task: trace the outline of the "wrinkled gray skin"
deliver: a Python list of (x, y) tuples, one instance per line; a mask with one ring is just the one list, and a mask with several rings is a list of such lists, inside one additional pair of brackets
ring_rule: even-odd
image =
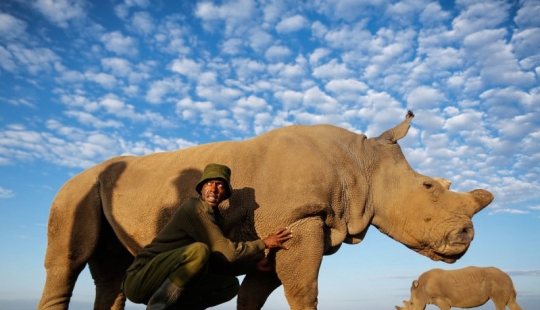
[(404, 307), (395, 306), (396, 310), (424, 310), (427, 304), (433, 304), (437, 306), (442, 310), (449, 310), (453, 307), (464, 308), (472, 308), (481, 306), (491, 299), (495, 305), (497, 310), (505, 310), (507, 306), (512, 310), (523, 310), (516, 302), (516, 292), (511, 279), (508, 275), (499, 269), (494, 267), (480, 267), (470, 266), (465, 268), (453, 270), (433, 269), (422, 274), (418, 279), (413, 281), (411, 289), (411, 296), (410, 301), (403, 301)]
[(479, 189), (462, 193), (450, 191), (448, 185), (414, 171), (407, 162), (397, 141), (405, 136), (413, 115), (411, 111), (402, 123), (372, 139), (331, 125), (284, 127), (245, 141), (212, 143), (175, 151), (141, 156), (124, 156), (116, 157), (88, 169), (73, 177), (60, 189), (51, 206), (48, 230), (48, 243), (45, 265), (47, 276), (44, 290), (38, 309), (67, 309), (77, 277), (87, 263), (96, 284), (95, 309), (123, 309), (125, 299), (119, 289), (124, 272), (137, 252), (153, 238), (181, 204), (196, 193), (194, 188), (205, 165), (212, 162), (228, 165), (232, 170), (233, 197), (220, 205), (225, 221), (225, 232), (232, 240), (251, 240), (262, 237), (284, 226), (289, 226), (295, 236), (285, 244), (289, 249), (275, 252), (275, 272), (264, 273), (258, 272), (248, 273), (244, 279), (237, 299), (238, 309), (260, 309), (272, 291), (282, 285), (291, 309), (317, 309), (318, 274), (323, 256), (335, 253), (343, 242), (355, 244), (362, 241), (370, 225), (415, 251), (432, 259), (453, 263), (466, 252), (474, 235), (472, 216), (492, 202), (493, 196), (489, 191)]

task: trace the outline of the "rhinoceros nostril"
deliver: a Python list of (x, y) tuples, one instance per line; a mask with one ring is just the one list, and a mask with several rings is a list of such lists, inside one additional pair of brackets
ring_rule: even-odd
[(474, 235), (474, 231), (472, 227), (470, 226), (465, 226), (467, 227), (463, 227), (458, 233), (458, 234), (462, 240), (469, 242), (472, 241)]

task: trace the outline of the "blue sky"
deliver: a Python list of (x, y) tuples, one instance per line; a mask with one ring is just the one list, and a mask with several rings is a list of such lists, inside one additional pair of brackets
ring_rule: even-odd
[[(408, 135), (399, 142), (416, 172), (450, 179), (454, 190), (489, 189), (495, 196), (494, 202), (474, 218), (476, 236), (467, 254), (454, 265), (433, 262), (371, 228), (362, 244), (343, 246), (335, 255), (325, 258), (321, 269), (319, 303), (321, 309), (391, 309), (409, 297), (410, 282), (426, 270), (437, 267), (453, 269), (473, 265), (498, 267), (512, 276), (523, 309), (534, 309), (540, 302), (540, 28), (540, 1), (321, 0), (305, 1), (266, 0), (210, 1), (159, 1), (9, 0), (0, 2), (0, 243), (0, 309), (35, 309), (45, 280), (44, 257), (49, 206), (59, 188), (72, 176), (98, 162), (119, 154), (141, 155), (225, 140), (242, 140), (286, 125), (329, 123), (372, 137), (400, 122), (409, 108), (417, 114)], [(92, 281), (86, 269), (78, 280), (71, 309), (91, 309), (94, 296)], [(281, 288), (273, 293), (264, 309), (287, 309)], [(234, 310), (234, 301), (216, 308)], [(491, 301), (479, 309), (494, 309)], [(128, 309), (143, 309), (130, 303)]]

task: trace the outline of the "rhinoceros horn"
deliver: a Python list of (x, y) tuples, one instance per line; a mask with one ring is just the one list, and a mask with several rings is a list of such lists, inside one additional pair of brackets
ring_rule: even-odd
[(471, 217), (478, 212), (483, 209), (493, 201), (494, 197), (494, 195), (488, 191), (481, 189), (476, 189), (470, 192), (473, 196), (477, 203), (476, 207), (474, 207), (471, 214), (469, 214)]

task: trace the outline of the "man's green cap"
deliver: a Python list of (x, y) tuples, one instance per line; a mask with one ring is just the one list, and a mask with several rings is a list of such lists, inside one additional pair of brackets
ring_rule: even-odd
[(230, 184), (231, 171), (229, 167), (222, 165), (213, 163), (207, 165), (204, 170), (203, 174), (200, 180), (196, 186), (196, 191), (201, 195), (201, 190), (206, 180), (213, 179), (221, 179), (226, 182), (227, 186), (228, 193), (226, 195), (225, 199), (229, 198), (232, 192), (232, 188)]

